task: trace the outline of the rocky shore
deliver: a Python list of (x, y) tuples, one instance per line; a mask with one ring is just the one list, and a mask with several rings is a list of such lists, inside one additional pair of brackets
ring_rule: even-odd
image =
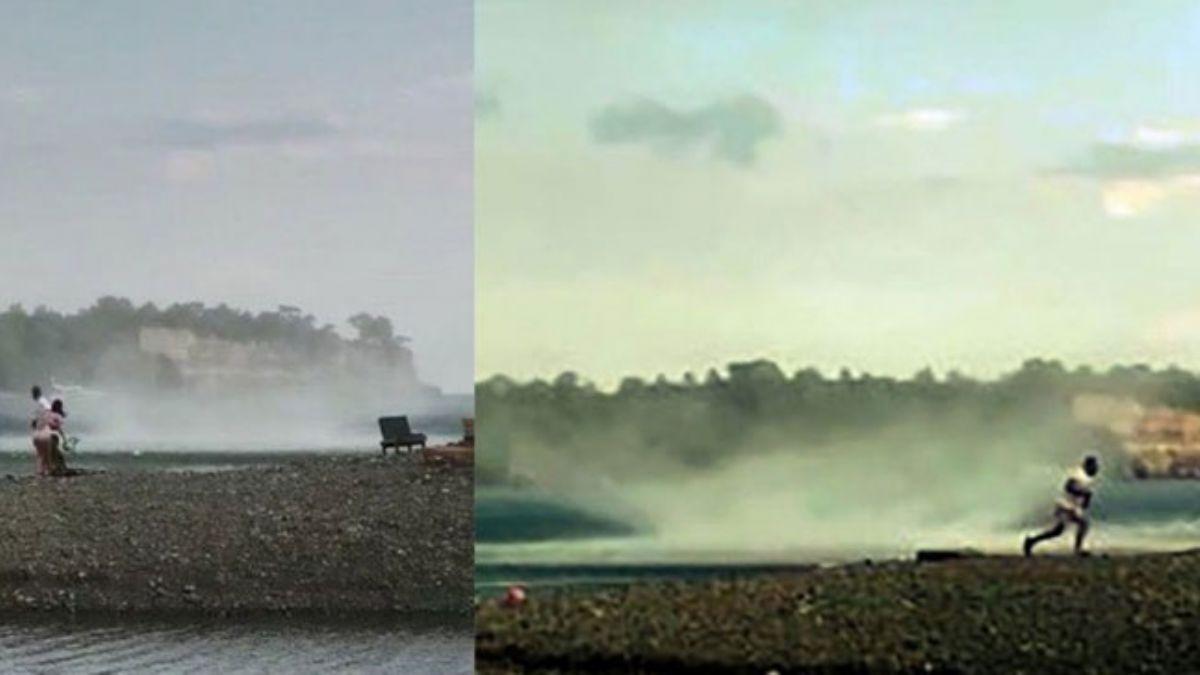
[(514, 609), (488, 599), (477, 611), (477, 667), (480, 673), (661, 673), (864, 673), (1078, 673), (1195, 672), (1200, 662), (1200, 552), (1077, 559), (988, 557), (919, 564), (911, 562), (866, 563), (792, 574), (699, 582), (651, 583), (598, 591), (533, 589), (526, 604)]
[(36, 611), (237, 614), (274, 613), (313, 613), (466, 614), (472, 610), (472, 518), (473, 480), (471, 467), (428, 464), (409, 456), (368, 457), (311, 457), (263, 467), (203, 473), (175, 472), (111, 472), (64, 478), (9, 477), (0, 481), (0, 612)]

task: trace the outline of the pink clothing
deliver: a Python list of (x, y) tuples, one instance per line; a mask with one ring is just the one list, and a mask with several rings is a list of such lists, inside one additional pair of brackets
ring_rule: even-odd
[(54, 447), (55, 441), (54, 433), (48, 429), (44, 429), (35, 432), (32, 439), (35, 451), (35, 467), (36, 475), (41, 476), (49, 475), (51, 462), (50, 457)]
[(64, 420), (63, 416), (52, 411), (46, 410), (40, 413), (35, 421), (35, 428), (32, 438), (35, 451), (35, 465), (37, 476), (44, 476), (51, 475), (54, 471), (55, 463), (55, 453), (61, 451), (58, 447)]
[(64, 423), (64, 416), (49, 410), (45, 410), (40, 413), (36, 419), (35, 424), (35, 431), (41, 431), (45, 429), (52, 431), (61, 431)]

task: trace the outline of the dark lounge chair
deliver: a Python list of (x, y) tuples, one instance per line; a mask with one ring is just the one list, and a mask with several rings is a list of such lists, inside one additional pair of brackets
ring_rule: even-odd
[(397, 452), (402, 445), (409, 451), (415, 446), (426, 447), (426, 434), (416, 433), (411, 430), (407, 416), (379, 417), (379, 423), (382, 439), (380, 444), (382, 453), (386, 454), (387, 448), (392, 447)]

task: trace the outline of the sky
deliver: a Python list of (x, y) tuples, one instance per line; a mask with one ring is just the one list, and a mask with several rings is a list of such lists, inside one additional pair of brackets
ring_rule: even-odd
[(352, 0), (335, 4), (303, 0), (108, 1), (3, 2), (0, 35), (0, 303), (73, 311), (109, 294), (162, 304), (197, 300), (257, 311), (293, 304), (352, 335), (344, 320), (360, 311), (386, 315), (411, 342), (420, 378), (449, 392), (468, 392), (473, 381), (472, 80), (472, 5), (466, 0)]
[(1134, 362), (1200, 368), (1200, 82), (1200, 2), (785, 2), (695, 1), (680, 3), (485, 0), (477, 4), (475, 41), (477, 366), (479, 376), (550, 377), (569, 369), (605, 387), (628, 375), (677, 377), (740, 360), (771, 357), (789, 371), (807, 366), (905, 377), (925, 367), (987, 378), (1017, 368), (1026, 357), (1047, 357), (1095, 367)]

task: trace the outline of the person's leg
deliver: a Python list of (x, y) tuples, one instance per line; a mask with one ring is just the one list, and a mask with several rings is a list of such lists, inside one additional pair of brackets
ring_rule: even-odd
[(36, 475), (41, 476), (47, 476), (49, 467), (48, 462), (48, 440), (45, 435), (40, 434), (34, 437), (35, 457), (35, 467)]
[(63, 438), (60, 434), (56, 433), (51, 435), (51, 443), (48, 455), (48, 467), (50, 476), (60, 476), (64, 474), (66, 468), (65, 461), (65, 457), (63, 453)]
[(1065, 526), (1063, 521), (1060, 518), (1054, 525), (1046, 530), (1034, 535), (1025, 537), (1023, 549), (1026, 556), (1032, 555), (1033, 547), (1040, 542), (1060, 536), (1064, 532)]
[(1081, 555), (1085, 553), (1083, 546), (1087, 534), (1089, 529), (1089, 521), (1087, 517), (1080, 517), (1075, 520), (1076, 530), (1074, 550), (1077, 555)]
[(58, 432), (58, 442), (56, 448), (56, 468), (59, 475), (69, 475), (69, 471), (66, 460), (68, 445), (68, 438), (63, 432)]

